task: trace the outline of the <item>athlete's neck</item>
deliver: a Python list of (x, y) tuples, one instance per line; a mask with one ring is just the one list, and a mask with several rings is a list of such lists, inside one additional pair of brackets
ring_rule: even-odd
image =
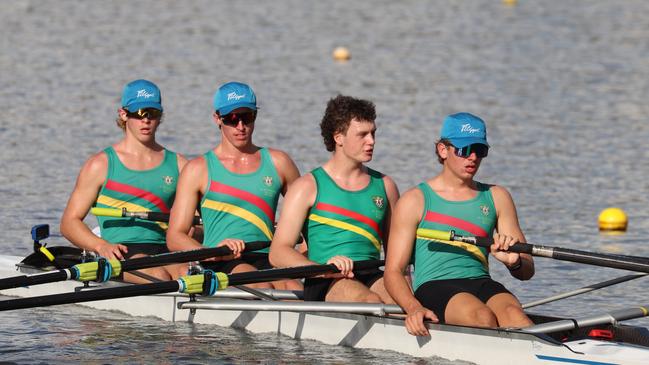
[(335, 153), (334, 156), (328, 162), (323, 165), (323, 168), (332, 179), (341, 187), (348, 190), (359, 190), (367, 186), (369, 179), (369, 175), (365, 166), (361, 163), (347, 159), (336, 159)]

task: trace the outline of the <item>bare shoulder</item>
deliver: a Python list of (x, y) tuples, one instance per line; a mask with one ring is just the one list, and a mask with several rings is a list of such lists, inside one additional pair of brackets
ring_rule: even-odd
[(207, 166), (205, 158), (201, 155), (187, 162), (182, 170), (182, 175), (191, 175), (196, 176), (207, 172)]
[(419, 206), (423, 207), (424, 196), (421, 190), (417, 187), (413, 187), (406, 191), (402, 195), (398, 201), (398, 206), (415, 207)]
[(188, 159), (183, 155), (179, 153), (176, 153), (179, 170), (180, 172), (188, 162)]
[(493, 185), (489, 187), (492, 194), (494, 201), (498, 203), (498, 202), (502, 202), (513, 201), (512, 197), (508, 190), (504, 187), (499, 185)]
[(104, 151), (101, 151), (88, 158), (88, 159), (84, 164), (81, 170), (80, 175), (100, 176), (104, 176), (107, 174), (108, 166), (108, 157)]
[(295, 180), (291, 186), (291, 191), (315, 191), (316, 187), (316, 183), (315, 179), (311, 173), (308, 173), (302, 176), (301, 176)]
[(387, 189), (392, 189), (390, 188), (397, 189), (397, 185), (392, 178), (388, 175), (386, 175), (384, 174), (382, 178)]
[(291, 157), (285, 152), (281, 150), (272, 148), (268, 148), (268, 150), (272, 159), (276, 166), (283, 166), (288, 164), (293, 165), (294, 165), (294, 163)]

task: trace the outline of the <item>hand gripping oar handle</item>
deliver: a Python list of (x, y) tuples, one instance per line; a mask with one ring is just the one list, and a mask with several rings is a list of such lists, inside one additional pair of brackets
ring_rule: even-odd
[[(78, 292), (49, 295), (0, 301), (0, 311), (46, 306), (131, 297), (167, 293), (178, 291), (186, 293), (209, 295), (213, 295), (216, 290), (221, 290), (231, 286), (257, 282), (266, 282), (281, 279), (308, 277), (326, 273), (335, 273), (340, 271), (332, 264), (327, 265), (315, 265), (278, 269), (273, 269), (233, 274), (215, 273), (208, 270), (202, 274), (185, 276), (177, 280), (146, 284), (128, 285), (117, 287), (96, 289)], [(354, 263), (355, 270), (364, 270), (378, 267), (384, 264), (383, 260), (371, 260), (367, 261), (358, 261)]]
[[(225, 256), (231, 254), (231, 250), (226, 246), (218, 247), (174, 252), (125, 260), (107, 260), (106, 265), (111, 265), (111, 272), (108, 278), (118, 276), (123, 272), (148, 268), (174, 263), (179, 263), (205, 259), (218, 256)], [(35, 285), (67, 280), (73, 280), (88, 281), (97, 279), (97, 272), (105, 269), (100, 262), (94, 261), (75, 265), (72, 268), (43, 273), (17, 276), (8, 278), (0, 279), (0, 290), (24, 286)], [(244, 252), (250, 252), (259, 250), (269, 246), (270, 242), (264, 241), (246, 242)]]
[[(91, 209), (91, 214), (96, 216), (119, 217), (133, 217), (145, 220), (160, 222), (169, 222), (170, 214), (166, 213), (150, 211), (137, 212), (127, 211), (124, 207), (123, 209), (111, 208), (103, 208), (95, 207)], [(195, 216), (193, 219), (193, 225), (202, 225), (202, 221), (201, 217)]]
[[(261, 270), (257, 271), (237, 273), (229, 275), (229, 284), (230, 286), (261, 282), (275, 281), (277, 280), (310, 277), (328, 273), (339, 273), (338, 268), (333, 264), (324, 264), (322, 265), (314, 265), (275, 269)], [(355, 261), (353, 265), (353, 272), (361, 271), (373, 268), (377, 268), (384, 265), (384, 260), (367, 260), (365, 261)]]
[[(560, 260), (599, 266), (649, 273), (649, 258), (643, 257), (597, 253), (557, 247), (528, 244), (529, 243), (517, 243), (509, 247), (508, 251), (528, 254)], [(489, 248), (494, 242), (493, 237), (476, 237), (456, 235), (454, 231), (440, 231), (421, 228), (417, 230), (417, 236), (435, 240), (458, 241), (473, 244), (482, 247)]]

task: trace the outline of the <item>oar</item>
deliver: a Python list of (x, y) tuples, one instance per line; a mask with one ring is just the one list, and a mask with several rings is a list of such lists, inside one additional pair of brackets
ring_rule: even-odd
[(526, 309), (571, 297), (607, 287), (628, 281), (647, 276), (649, 274), (643, 273), (639, 274), (635, 274), (627, 275), (612, 279), (602, 282), (582, 287), (582, 288), (559, 294), (522, 305), (522, 308)]
[[(166, 213), (150, 211), (135, 212), (131, 211), (127, 211), (126, 208), (121, 209), (115, 208), (101, 208), (95, 207), (91, 209), (91, 214), (96, 216), (119, 217), (133, 217), (145, 220), (161, 222), (169, 222), (170, 215)], [(202, 225), (202, 218), (196, 215), (193, 219), (193, 225)]]
[[(509, 247), (509, 251), (519, 253), (523, 253), (560, 260), (599, 266), (622, 269), (633, 271), (649, 273), (649, 258), (643, 257), (597, 253), (557, 247), (536, 245), (524, 243), (517, 243)], [(417, 231), (417, 235), (428, 239), (464, 242), (482, 247), (489, 248), (494, 242), (493, 237), (478, 237), (457, 235), (454, 231), (443, 231), (419, 228)]]
[[(335, 273), (340, 272), (334, 264), (327, 265), (315, 265), (278, 269), (273, 269), (232, 274), (216, 273), (208, 270), (201, 274), (185, 276), (177, 280), (146, 284), (132, 285), (126, 285), (118, 287), (96, 289), (78, 292), (49, 295), (0, 301), (0, 311), (74, 303), (148, 295), (176, 292), (191, 294), (213, 295), (216, 291), (232, 286), (286, 279), (309, 277), (327, 273)], [(354, 268), (359, 271), (378, 267), (384, 264), (383, 260), (370, 260), (354, 262)]]
[[(123, 272), (148, 268), (173, 263), (179, 263), (199, 260), (219, 256), (225, 256), (232, 253), (228, 246), (173, 252), (150, 256), (135, 258), (127, 260), (111, 260), (101, 259), (97, 261), (83, 263), (75, 265), (69, 268), (49, 272), (27, 275), (22, 275), (8, 278), (0, 279), (0, 290), (5, 289), (69, 280), (89, 281), (93, 280), (106, 281), (113, 277), (117, 277)], [(256, 251), (268, 247), (270, 243), (266, 241), (246, 242), (244, 251)]]

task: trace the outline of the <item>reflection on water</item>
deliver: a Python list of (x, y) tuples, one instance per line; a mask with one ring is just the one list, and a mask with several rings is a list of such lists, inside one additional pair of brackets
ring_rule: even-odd
[[(68, 0), (53, 2), (23, 0), (3, 3), (0, 19), (0, 109), (0, 151), (1, 241), (3, 252), (20, 255), (30, 251), (27, 233), (33, 224), (51, 223), (54, 231), (81, 164), (90, 155), (121, 138), (113, 122), (123, 84), (135, 78), (150, 78), (162, 88), (166, 116), (159, 133), (163, 145), (192, 157), (204, 152), (216, 143), (217, 128), (210, 120), (211, 96), (219, 83), (235, 79), (253, 84), (261, 104), (255, 137), (257, 143), (287, 150), (304, 173), (328, 159), (317, 128), (327, 100), (340, 92), (376, 101), (378, 116), (377, 148), (372, 167), (391, 175), (403, 191), (439, 171), (431, 149), (444, 115), (460, 111), (474, 112), (487, 120), (492, 149), (478, 176), (481, 181), (506, 185), (517, 202), (518, 213), (528, 240), (532, 243), (649, 256), (645, 238), (649, 233), (646, 169), (649, 107), (644, 100), (649, 93), (649, 69), (646, 62), (649, 22), (647, 1), (520, 1), (514, 8), (492, 0), (458, 2), (444, 1), (303, 2), (292, 0), (257, 2), (140, 0), (134, 3)], [(2, 357), (48, 363), (81, 358), (99, 362), (129, 362), (132, 356), (147, 356), (147, 362), (245, 362), (346, 362), (349, 358), (374, 360), (372, 353), (338, 350), (334, 350), (273, 337), (253, 337), (234, 331), (155, 322), (142, 324), (120, 316), (120, 323), (69, 322), (66, 309), (3, 313)], [(512, 280), (502, 265), (492, 264), (492, 273), (526, 302), (626, 274), (618, 271), (538, 258), (536, 278), (524, 283)], [(560, 315), (588, 314), (644, 303), (646, 279), (638, 280), (534, 309)], [(608, 206), (621, 206), (629, 217), (629, 232), (616, 238), (597, 233), (597, 214)], [(350, 63), (332, 62), (331, 51), (341, 44), (353, 53)], [(226, 350), (210, 346), (217, 332), (219, 341), (232, 344)], [(47, 351), (25, 352), (24, 346), (35, 348), (45, 339)], [(33, 320), (47, 312), (48, 322)], [(51, 238), (51, 245), (64, 242), (59, 238)], [(93, 318), (91, 312), (81, 312), (84, 318)]]

